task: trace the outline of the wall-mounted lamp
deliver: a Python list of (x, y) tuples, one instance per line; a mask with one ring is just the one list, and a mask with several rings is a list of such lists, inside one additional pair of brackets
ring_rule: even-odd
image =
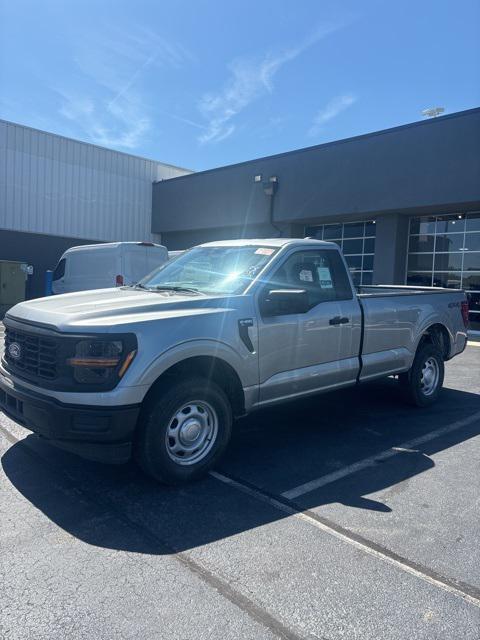
[(263, 182), (263, 186), (264, 192), (267, 196), (274, 196), (278, 187), (278, 180), (277, 176), (271, 176), (268, 181), (269, 182)]
[(275, 224), (274, 217), (274, 200), (278, 187), (278, 176), (272, 176), (266, 181), (262, 180), (262, 176), (260, 175), (254, 178), (255, 182), (261, 182), (265, 194), (269, 199), (269, 221), (272, 227), (277, 231), (279, 236), (282, 237), (282, 229)]

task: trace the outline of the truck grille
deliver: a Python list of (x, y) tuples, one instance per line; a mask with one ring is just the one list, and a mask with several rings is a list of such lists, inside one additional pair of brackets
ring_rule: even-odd
[(47, 380), (54, 380), (57, 376), (57, 339), (15, 330), (5, 327), (5, 346), (4, 357), (11, 371), (28, 378), (39, 378)]

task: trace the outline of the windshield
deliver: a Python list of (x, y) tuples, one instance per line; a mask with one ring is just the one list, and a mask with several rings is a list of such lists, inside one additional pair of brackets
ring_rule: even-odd
[(238, 294), (242, 293), (268, 262), (277, 250), (275, 247), (254, 246), (204, 247), (196, 247), (181, 255), (172, 261), (165, 264), (139, 282), (139, 286), (150, 289), (185, 289), (200, 293), (231, 294)]

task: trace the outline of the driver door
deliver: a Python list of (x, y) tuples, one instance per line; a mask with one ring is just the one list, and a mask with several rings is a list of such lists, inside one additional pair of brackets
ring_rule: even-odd
[[(344, 263), (336, 250), (308, 249), (291, 253), (262, 289), (260, 293), (259, 332), (259, 354), (260, 404), (315, 391), (354, 384), (359, 368), (359, 355), (361, 327), (361, 317), (359, 304), (353, 294)], [(266, 296), (271, 289), (305, 289), (308, 297), (308, 311), (301, 313), (262, 314), (262, 296)]]

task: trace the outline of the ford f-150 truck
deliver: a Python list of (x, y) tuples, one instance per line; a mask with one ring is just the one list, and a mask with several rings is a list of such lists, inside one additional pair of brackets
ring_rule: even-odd
[(75, 293), (23, 302), (13, 307), (5, 317), (5, 346), (0, 371), (0, 408), (13, 419), (58, 446), (97, 461), (123, 463), (134, 457), (148, 474), (161, 481), (177, 485), (207, 472), (223, 453), (231, 436), (233, 418), (267, 405), (395, 375), (412, 403), (423, 407), (435, 401), (443, 384), (444, 363), (466, 348), (468, 308), (464, 292), (450, 289), (379, 286), (362, 287), (356, 292), (338, 245), (319, 240), (273, 239), (224, 241), (196, 246), (132, 286)]

